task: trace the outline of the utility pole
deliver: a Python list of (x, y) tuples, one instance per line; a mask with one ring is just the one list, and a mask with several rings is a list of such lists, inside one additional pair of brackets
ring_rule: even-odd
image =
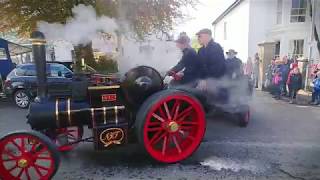
[(307, 63), (306, 72), (305, 84), (304, 88), (306, 91), (308, 87), (309, 77), (309, 66), (313, 64), (312, 56), (313, 44), (314, 40), (314, 36), (315, 20), (316, 8), (315, 4), (315, 0), (310, 0), (312, 1), (307, 1), (311, 3), (312, 12), (311, 21), (311, 31), (309, 41), (308, 59)]

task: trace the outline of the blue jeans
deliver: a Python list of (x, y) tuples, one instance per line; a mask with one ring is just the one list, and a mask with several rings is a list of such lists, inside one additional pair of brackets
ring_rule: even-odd
[(281, 84), (277, 84), (279, 85), (274, 85), (274, 94), (276, 98), (280, 98), (281, 94), (281, 89), (282, 91)]
[(320, 90), (314, 90), (312, 94), (312, 102), (319, 103), (320, 103)]

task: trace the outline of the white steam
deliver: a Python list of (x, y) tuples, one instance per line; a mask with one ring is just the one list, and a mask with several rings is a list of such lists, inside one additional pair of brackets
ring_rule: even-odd
[[(124, 17), (116, 19), (117, 20), (104, 16), (98, 17), (93, 6), (87, 6), (80, 4), (82, 5), (75, 6), (72, 10), (73, 17), (67, 20), (66, 24), (54, 23), (50, 23), (42, 21), (38, 23), (38, 29), (45, 34), (48, 41), (66, 41), (71, 43), (75, 46), (80, 44), (85, 45), (92, 42), (92, 48), (105, 53), (112, 53), (118, 62), (120, 72), (123, 73), (139, 65), (145, 65), (153, 67), (161, 72), (165, 72), (177, 63), (181, 57), (181, 52), (175, 47), (175, 43), (171, 41), (172, 42), (157, 39), (155, 34), (149, 35), (151, 34), (146, 35), (147, 37), (144, 42), (139, 42), (135, 39), (131, 39), (130, 35), (137, 33), (132, 30), (129, 22)], [(120, 15), (129, 7), (123, 7), (119, 9)], [(121, 39), (120, 47), (116, 53), (116, 48), (119, 46), (117, 38)], [(123, 33), (121, 36), (117, 37), (115, 31)], [(107, 38), (106, 33), (113, 35), (108, 37)]]
[(80, 4), (82, 5), (75, 6), (72, 10), (73, 17), (67, 20), (66, 24), (54, 23), (50, 23), (42, 21), (38, 23), (38, 27), (39, 31), (43, 32), (48, 40), (65, 40), (70, 42), (75, 45), (84, 44), (84, 45), (90, 43), (93, 39), (97, 39), (101, 36), (101, 32), (106, 33), (114, 33), (115, 30), (117, 30), (118, 26), (114, 19), (104, 16), (98, 17), (93, 7), (91, 6), (87, 6)]

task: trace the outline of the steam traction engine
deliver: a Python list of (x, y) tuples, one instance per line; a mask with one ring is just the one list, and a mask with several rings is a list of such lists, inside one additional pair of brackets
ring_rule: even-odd
[[(72, 97), (64, 99), (53, 99), (47, 95), (45, 55), (45, 38), (41, 32), (33, 32), (31, 37), (33, 38), (33, 56), (36, 64), (38, 83), (38, 98), (30, 105), (27, 120), (33, 131), (19, 131), (8, 134), (0, 139), (0, 179), (8, 180), (21, 179), (49, 179), (55, 175), (59, 165), (59, 151), (67, 151), (73, 149), (78, 142), (85, 141), (92, 141), (96, 150), (102, 150), (127, 143), (131, 139), (136, 139), (146, 152), (157, 161), (165, 163), (175, 163), (189, 157), (198, 147), (204, 135), (206, 126), (205, 115), (202, 105), (196, 97), (186, 91), (170, 89), (164, 89), (162, 78), (157, 71), (149, 67), (143, 66), (137, 67), (131, 70), (117, 83), (107, 86), (91, 86), (85, 78), (73, 77), (72, 92)], [(92, 130), (93, 137), (83, 138), (83, 125)]]

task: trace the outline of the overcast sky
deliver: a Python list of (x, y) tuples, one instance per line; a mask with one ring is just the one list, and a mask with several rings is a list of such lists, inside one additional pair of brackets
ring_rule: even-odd
[(212, 31), (212, 23), (226, 8), (232, 4), (235, 0), (198, 0), (200, 1), (199, 5), (196, 6), (196, 9), (189, 8), (185, 8), (183, 11), (189, 14), (190, 18), (192, 18), (191, 20), (187, 20), (186, 19), (184, 23), (179, 23), (179, 24), (175, 29), (175, 34), (179, 34), (179, 32), (185, 31), (190, 36), (194, 36), (196, 32), (203, 28), (210, 28)]

